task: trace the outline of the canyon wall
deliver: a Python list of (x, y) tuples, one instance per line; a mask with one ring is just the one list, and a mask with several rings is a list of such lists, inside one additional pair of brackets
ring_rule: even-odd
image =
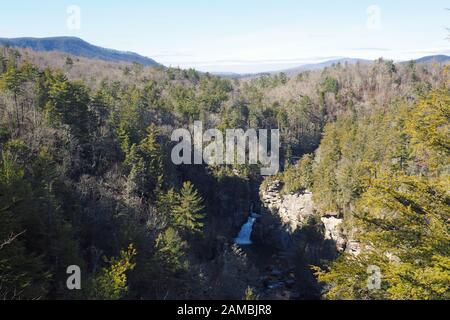
[(254, 235), (255, 241), (266, 243), (270, 241), (280, 249), (286, 251), (300, 252), (308, 263), (316, 263), (323, 259), (333, 258), (343, 252), (359, 253), (359, 244), (348, 237), (350, 233), (344, 226), (343, 219), (333, 213), (325, 214), (320, 214), (315, 210), (312, 193), (307, 190), (291, 194), (282, 194), (282, 182), (276, 180), (262, 185), (260, 192), (260, 196), (262, 203), (262, 218), (256, 223)]

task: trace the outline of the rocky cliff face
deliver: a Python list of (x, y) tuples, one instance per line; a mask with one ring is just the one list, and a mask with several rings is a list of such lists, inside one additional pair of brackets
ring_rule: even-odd
[[(253, 230), (252, 239), (256, 247), (262, 248), (263, 253), (275, 252), (268, 255), (269, 269), (277, 268), (286, 276), (276, 277), (276, 281), (269, 281), (269, 285), (281, 285), (279, 289), (268, 288), (270, 294), (274, 290), (281, 290), (282, 293), (289, 292), (289, 296), (295, 296), (304, 299), (316, 299), (320, 297), (320, 287), (310, 267), (312, 265), (320, 265), (323, 259), (331, 260), (337, 257), (338, 251), (336, 244), (345, 242), (340, 227), (340, 221), (333, 221), (333, 225), (327, 220), (321, 221), (320, 217), (315, 213), (311, 192), (306, 191), (294, 194), (282, 194), (282, 183), (278, 181), (273, 181), (260, 189), (261, 209), (261, 217), (256, 220)], [(274, 277), (271, 275), (269, 280)]]
[(321, 289), (311, 269), (311, 265), (322, 265), (324, 260), (334, 260), (340, 253), (347, 252), (357, 253), (359, 249), (359, 244), (351, 240), (351, 233), (346, 231), (344, 221), (335, 214), (320, 215), (315, 209), (312, 193), (307, 190), (291, 194), (282, 194), (283, 185), (281, 181), (272, 181), (267, 184), (263, 183), (260, 188), (261, 210), (254, 224), (252, 233), (253, 249), (257, 251), (257, 265), (266, 267), (262, 273), (267, 269), (269, 273), (260, 280), (265, 283), (264, 297), (274, 298), (278, 295), (308, 299), (319, 298)]
[(345, 248), (347, 243), (347, 239), (343, 228), (342, 227), (343, 219), (340, 219), (333, 216), (325, 216), (320, 219), (323, 225), (324, 229), (324, 238), (327, 240), (333, 240), (336, 244), (336, 248), (339, 252), (343, 252)]
[(312, 198), (312, 194), (307, 191), (298, 194), (280, 195), (281, 185), (280, 181), (275, 181), (269, 185), (266, 190), (261, 190), (261, 198), (263, 203), (270, 212), (279, 216), (282, 222), (291, 232), (295, 232), (299, 228), (306, 223), (307, 218), (313, 215), (314, 213)]
[[(277, 237), (272, 234), (278, 229), (280, 244), (286, 250), (295, 243), (296, 239), (300, 239), (307, 242), (302, 244), (307, 252), (310, 260), (317, 260), (321, 256), (330, 254), (333, 249), (338, 253), (346, 251), (354, 253), (359, 253), (359, 248), (358, 243), (349, 239), (348, 234), (343, 226), (343, 220), (334, 214), (319, 216), (315, 210), (311, 192), (306, 191), (299, 193), (282, 195), (281, 191), (282, 183), (277, 180), (269, 183), (265, 188), (260, 190), (261, 199), (266, 213), (275, 217), (279, 220), (281, 226), (273, 228), (271, 238), (268, 234), (263, 235), (267, 239)], [(300, 233), (311, 232), (311, 223), (313, 222), (315, 226), (314, 231), (322, 238), (322, 242), (316, 238), (306, 240)], [(264, 226), (259, 226), (260, 230)]]

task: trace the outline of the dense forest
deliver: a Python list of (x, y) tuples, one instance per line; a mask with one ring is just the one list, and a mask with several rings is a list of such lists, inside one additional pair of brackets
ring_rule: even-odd
[[(201, 120), (206, 128), (255, 128), (280, 129), (282, 172), (273, 178), (281, 180), (287, 194), (311, 189), (318, 216), (332, 213), (344, 218), (345, 224), (364, 247), (360, 255), (345, 254), (312, 267), (325, 299), (450, 299), (450, 238), (449, 234), (450, 200), (450, 69), (439, 63), (401, 63), (380, 59), (372, 63), (340, 64), (290, 77), (283, 73), (238, 79), (225, 78), (190, 70), (91, 60), (57, 53), (40, 53), (3, 47), (0, 53), (0, 299), (255, 299), (259, 296), (258, 269), (233, 240), (249, 213), (249, 204), (258, 200), (258, 189), (263, 180), (257, 165), (212, 166), (200, 165), (174, 165), (170, 158), (172, 146), (171, 133), (176, 128), (190, 128), (194, 120)], [(383, 275), (382, 290), (367, 291), (367, 268), (371, 265), (380, 266)], [(67, 268), (76, 264), (82, 269), (82, 290), (66, 290)]]

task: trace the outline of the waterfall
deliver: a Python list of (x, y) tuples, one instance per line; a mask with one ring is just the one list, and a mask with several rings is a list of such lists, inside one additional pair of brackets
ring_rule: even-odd
[(235, 243), (239, 245), (250, 245), (252, 244), (251, 237), (252, 230), (254, 222), (255, 222), (256, 218), (252, 216), (250, 216), (246, 223), (243, 225), (238, 235), (235, 239)]
[(251, 239), (251, 235), (254, 223), (259, 215), (253, 212), (254, 205), (253, 201), (250, 206), (250, 216), (247, 221), (242, 227), (238, 235), (235, 239), (235, 244), (242, 245), (251, 245), (252, 243)]

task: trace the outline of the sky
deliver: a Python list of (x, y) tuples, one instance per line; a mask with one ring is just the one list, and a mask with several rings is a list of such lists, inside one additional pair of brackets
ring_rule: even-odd
[(448, 39), (450, 24), (450, 2), (446, 0), (360, 0), (356, 1), (314, 0), (307, 1), (295, 0), (151, 0), (144, 1), (91, 0), (16, 0), (3, 2), (0, 7), (0, 37), (26, 37), (77, 36), (95, 45), (126, 51), (131, 51), (150, 57), (167, 66), (192, 67), (202, 71), (243, 73), (281, 70), (309, 63), (315, 63), (342, 57), (373, 59), (381, 57), (397, 60), (407, 60), (435, 54), (450, 54), (450, 43)]

